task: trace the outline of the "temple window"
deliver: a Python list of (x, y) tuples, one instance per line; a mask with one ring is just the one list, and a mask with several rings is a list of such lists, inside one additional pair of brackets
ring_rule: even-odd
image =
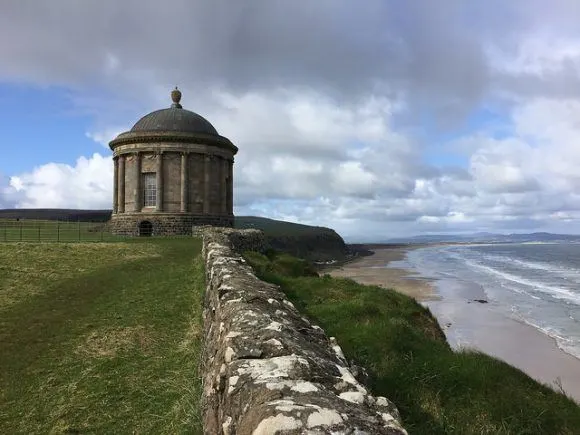
[(143, 195), (144, 193), (143, 201), (144, 207), (154, 207), (156, 204), (157, 188), (156, 177), (156, 173), (152, 172), (148, 173), (142, 173), (143, 181)]

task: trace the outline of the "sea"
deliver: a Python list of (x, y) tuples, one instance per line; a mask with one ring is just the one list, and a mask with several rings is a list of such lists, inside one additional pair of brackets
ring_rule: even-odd
[[(580, 244), (564, 243), (523, 243), (519, 244), (485, 244), (432, 246), (408, 251), (405, 261), (391, 263), (391, 267), (403, 267), (412, 271), (420, 277), (446, 283), (445, 288), (453, 290), (455, 298), (462, 289), (471, 289), (464, 295), (486, 301), (507, 316), (531, 326), (554, 339), (562, 350), (580, 359)], [(477, 289), (480, 294), (474, 293), (473, 289)]]

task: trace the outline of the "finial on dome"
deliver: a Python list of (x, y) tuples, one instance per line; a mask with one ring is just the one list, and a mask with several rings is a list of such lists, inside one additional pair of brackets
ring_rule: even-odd
[(181, 99), (182, 93), (179, 91), (177, 85), (174, 90), (171, 93), (171, 98), (173, 102), (172, 106), (170, 107), (175, 108), (181, 108), (183, 107), (179, 104)]

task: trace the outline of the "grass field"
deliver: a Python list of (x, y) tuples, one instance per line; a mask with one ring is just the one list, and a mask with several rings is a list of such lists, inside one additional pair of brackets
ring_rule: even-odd
[(201, 308), (204, 283), (203, 265), (200, 254), (201, 240), (190, 238), (138, 239), (114, 243), (2, 243), (0, 249), (0, 433), (200, 433), (198, 360), (201, 336)]
[(412, 434), (494, 434), (580, 434), (580, 408), (572, 400), (535, 381), (522, 372), (494, 358), (475, 352), (453, 352), (447, 344), (437, 322), (430, 313), (413, 299), (396, 292), (358, 284), (351, 280), (312, 276), (312, 271), (305, 262), (283, 254), (265, 256), (255, 253), (245, 253), (246, 257), (261, 278), (280, 285), (290, 299), (303, 313), (312, 318), (331, 336), (337, 337), (347, 357), (355, 360), (369, 370), (371, 377), (370, 387), (375, 394), (386, 396), (395, 402), (402, 416), (404, 427)]
[(103, 223), (94, 222), (73, 222), (63, 221), (23, 219), (19, 220), (11, 219), (0, 219), (0, 242), (16, 242), (20, 241), (35, 242), (62, 242), (85, 241), (113, 241), (122, 240), (122, 237), (110, 234)]
[[(0, 218), (0, 241), (28, 241), (32, 242), (47, 241), (119, 241), (122, 237), (110, 235), (103, 222), (86, 222), (73, 220), (67, 221), (50, 220), (37, 218)], [(331, 229), (310, 226), (258, 217), (242, 216), (236, 216), (234, 225), (238, 228), (259, 228), (268, 236), (280, 236), (289, 237), (332, 233)], [(34, 216), (33, 211), (28, 210), (27, 216)], [(38, 210), (38, 216), (43, 215), (42, 210)], [(18, 210), (7, 210), (13, 213), (18, 213)]]

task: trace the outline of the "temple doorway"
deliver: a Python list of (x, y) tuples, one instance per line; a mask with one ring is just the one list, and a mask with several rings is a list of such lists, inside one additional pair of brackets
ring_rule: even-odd
[(147, 237), (152, 236), (153, 230), (153, 226), (151, 222), (149, 221), (141, 221), (139, 225), (139, 236), (145, 236)]

